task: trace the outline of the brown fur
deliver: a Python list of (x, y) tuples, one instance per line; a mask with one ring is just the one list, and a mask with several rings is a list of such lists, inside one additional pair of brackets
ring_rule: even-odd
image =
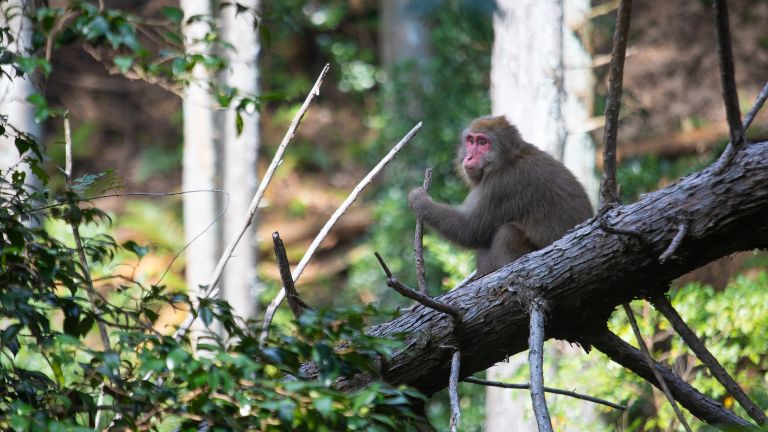
[(414, 189), (409, 196), (409, 204), (415, 214), (453, 243), (463, 247), (476, 250), (478, 275), (489, 273), (529, 252), (545, 247), (561, 237), (565, 232), (592, 216), (592, 209), (584, 189), (570, 171), (558, 161), (521, 138), (518, 131), (503, 117), (482, 117), (472, 121), (462, 134), (462, 138), (469, 132), (482, 132), (491, 139), (491, 150), (483, 156), (482, 169), (470, 178), (462, 166), (466, 150), (462, 139), (459, 144), (456, 161), (458, 169), (470, 187), (470, 193), (459, 207), (434, 202), (422, 188)]

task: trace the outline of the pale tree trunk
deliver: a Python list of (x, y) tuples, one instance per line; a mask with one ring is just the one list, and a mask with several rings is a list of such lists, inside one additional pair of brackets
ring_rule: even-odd
[[(10, 124), (34, 137), (40, 142), (42, 138), (42, 127), (34, 121), (35, 112), (34, 107), (25, 100), (35, 91), (31, 77), (27, 75), (21, 77), (16, 75), (13, 67), (7, 65), (2, 67), (3, 73), (0, 77), (0, 114), (7, 116)], [(8, 25), (16, 40), (6, 45), (7, 50), (24, 56), (29, 49), (31, 43), (32, 25), (24, 12), (29, 5), (23, 0), (9, 0), (0, 3), (0, 25)], [(0, 137), (0, 171), (5, 171), (19, 162), (20, 156), (15, 146), (13, 138), (5, 137)], [(31, 187), (39, 186), (39, 181), (31, 172), (27, 172), (26, 184)], [(5, 74), (10, 75), (14, 79), (9, 79)]]
[[(579, 23), (586, 26), (584, 18), (589, 9), (589, 0), (498, 0), (494, 19), (494, 44), (492, 56), (491, 83), (492, 110), (494, 114), (505, 115), (520, 131), (525, 140), (543, 149), (565, 164), (585, 187), (594, 205), (597, 197), (597, 179), (594, 174), (594, 144), (588, 134), (581, 127), (589, 117), (592, 89), (590, 57), (568, 23)], [(528, 393), (488, 387), (486, 395), (486, 430), (490, 432), (536, 430)], [(488, 369), (489, 380), (507, 381), (525, 361), (524, 357), (510, 359), (510, 363)], [(546, 358), (553, 359), (568, 352), (563, 346), (549, 347)], [(582, 419), (595, 417), (590, 406), (573, 417)], [(551, 360), (546, 375), (553, 376), (555, 366)]]
[(429, 55), (429, 37), (427, 27), (408, 9), (414, 0), (381, 0), (381, 13), (380, 48), (382, 63), (387, 70), (391, 70), (394, 66), (403, 61), (411, 59), (422, 63)]
[(398, 114), (398, 116), (406, 115), (412, 119), (420, 119), (422, 111), (419, 97), (412, 97), (404, 98), (395, 96), (403, 94), (415, 95), (422, 94), (429, 89), (428, 73), (426, 73), (426, 64), (431, 56), (429, 33), (427, 26), (415, 13), (412, 7), (415, 0), (381, 0), (380, 5), (381, 10), (380, 29), (380, 53), (385, 70), (395, 78), (391, 83), (397, 82), (398, 87), (392, 92), (386, 92), (385, 109)]
[[(226, 243), (234, 237), (243, 220), (247, 216), (250, 202), (256, 190), (258, 180), (257, 165), (257, 154), (259, 146), (259, 114), (255, 106), (241, 112), (243, 124), (239, 136), (236, 127), (236, 110), (232, 107), (224, 111), (221, 121), (223, 162), (222, 167), (223, 190), (229, 194), (228, 206), (223, 221), (223, 238)], [(224, 77), (225, 83), (247, 96), (255, 96), (258, 92), (258, 69), (257, 60), (260, 47), (254, 22), (254, 13), (258, 6), (258, 0), (242, 0), (238, 2), (251, 10), (237, 14), (235, 7), (225, 7), (221, 13), (222, 28), (224, 40), (233, 46), (233, 50), (226, 52), (231, 64)], [(245, 319), (252, 318), (257, 312), (257, 275), (256, 270), (257, 258), (254, 233), (256, 228), (252, 224), (236, 248), (223, 276), (222, 296), (233, 308), (236, 315)]]
[[(213, 126), (213, 100), (207, 86), (210, 81), (210, 75), (202, 65), (197, 65), (193, 71), (193, 80), (184, 91), (183, 99), (184, 137), (182, 189), (186, 191), (216, 189), (216, 165)], [(183, 214), (186, 241), (191, 243), (186, 251), (186, 280), (190, 296), (193, 300), (203, 295), (199, 286), (207, 284), (216, 263), (219, 246), (216, 226), (210, 227), (217, 215), (216, 193), (197, 193), (185, 194), (183, 201)], [(199, 20), (191, 24), (186, 24), (183, 29), (186, 48), (188, 52), (204, 52), (209, 48), (199, 41), (204, 37), (209, 28), (206, 22)], [(211, 4), (205, 0), (181, 0), (180, 5), (186, 18), (197, 15), (211, 16)], [(203, 328), (200, 320), (196, 320), (192, 330), (197, 333)]]

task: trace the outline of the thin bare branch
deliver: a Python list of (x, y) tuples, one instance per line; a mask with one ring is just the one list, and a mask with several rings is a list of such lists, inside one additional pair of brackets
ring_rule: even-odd
[(455, 327), (457, 328), (463, 317), (462, 311), (450, 305), (438, 301), (428, 296), (422, 294), (405, 285), (393, 276), (393, 275), (383, 259), (376, 251), (375, 255), (387, 277), (386, 284), (402, 295), (416, 301), (421, 304), (427, 307), (449, 315), (453, 318)]
[(289, 307), (293, 313), (294, 317), (298, 319), (307, 309), (311, 309), (299, 296), (297, 292), (292, 278), (289, 264), (284, 245), (280, 237), (278, 232), (274, 232), (272, 236), (273, 237), (274, 249), (282, 283), (285, 288), (287, 300)]
[[(235, 248), (242, 238), (247, 228), (251, 225), (267, 187), (271, 181), (275, 171), (282, 161), (282, 157), (288, 144), (289, 144), (314, 97), (319, 94), (320, 87), (325, 76), (329, 70), (330, 65), (326, 64), (306, 98), (304, 102), (294, 117), (275, 154), (264, 176), (260, 182), (259, 187), (254, 196), (249, 207), (248, 213), (245, 217), (235, 236), (226, 247), (210, 279), (207, 287), (206, 298), (217, 297), (219, 292), (217, 285), (229, 260), (232, 256)], [(175, 334), (177, 339), (183, 336), (191, 327), (196, 316), (190, 313)]]
[[(98, 316), (98, 306), (96, 300), (97, 297), (79, 229), (78, 222), (75, 218), (70, 218), (70, 223), (75, 243), (81, 269), (85, 284), (86, 291), (89, 302), (94, 314)], [(65, 141), (65, 166), (66, 186), (70, 196), (69, 201), (70, 206), (73, 208), (78, 205), (72, 198), (72, 147), (71, 128), (69, 116), (69, 112), (67, 110), (64, 115)], [(104, 351), (112, 351), (107, 328), (103, 320), (97, 320), (97, 325)], [(103, 383), (100, 389), (97, 404), (101, 406), (104, 402), (106, 383)], [(103, 410), (97, 410), (94, 425), (98, 429), (103, 414)]]
[(708, 350), (704, 344), (685, 322), (665, 296), (661, 295), (650, 299), (655, 308), (665, 316), (675, 330), (683, 339), (696, 355), (707, 367), (713, 375), (727, 390), (749, 415), (751, 417), (760, 424), (764, 424), (768, 423), (768, 418), (762, 409), (751, 400), (739, 385), (728, 373), (718, 361)]
[(721, 89), (726, 111), (726, 116), (730, 131), (730, 138), (731, 144), (736, 150), (744, 144), (744, 137), (734, 73), (734, 68), (728, 12), (727, 4), (727, 0), (715, 0), (714, 4), (717, 35), (718, 54), (720, 65)]
[[(306, 266), (322, 242), (336, 223), (347, 210), (354, 202), (362, 191), (378, 174), (415, 135), (422, 128), (422, 123), (420, 122), (410, 130), (389, 152), (353, 189), (345, 200), (331, 216), (310, 245), (301, 260), (293, 271), (293, 277), (294, 283), (298, 281)], [(266, 310), (263, 325), (262, 332), (260, 336), (260, 343), (265, 345), (269, 332), (269, 328), (274, 317), (275, 312), (285, 297), (285, 290), (281, 289), (277, 296), (275, 297)]]
[(554, 432), (551, 421), (544, 393), (543, 362), (544, 326), (545, 322), (544, 311), (544, 306), (537, 298), (531, 301), (530, 314), (529, 357), (530, 379), (530, 391), (533, 408), (539, 432)]
[(684, 222), (680, 222), (678, 225), (678, 229), (676, 234), (665, 251), (660, 255), (659, 260), (662, 263), (666, 262), (676, 251), (687, 234), (688, 230), (688, 224)]
[(608, 356), (612, 360), (635, 373), (656, 387), (660, 385), (653, 372), (654, 370), (661, 374), (664, 380), (675, 397), (684, 407), (694, 415), (710, 424), (752, 426), (751, 424), (727, 409), (720, 403), (708, 397), (697, 390), (683, 380), (667, 367), (657, 362), (653, 362), (653, 367), (649, 367), (646, 358), (641, 351), (627, 343), (607, 329), (587, 336), (582, 340)]
[(624, 303), (623, 307), (626, 313), (636, 338), (638, 344), (648, 366), (652, 371), (661, 389), (665, 395), (681, 423), (687, 432), (692, 432), (691, 429), (677, 404), (664, 379), (659, 372), (654, 366), (654, 361), (647, 347), (640, 331), (632, 310), (629, 304)]
[(606, 116), (603, 140), (603, 179), (601, 185), (601, 200), (603, 206), (618, 202), (618, 194), (616, 178), (616, 147), (619, 115), (621, 103), (624, 64), (631, 14), (632, 0), (620, 0), (618, 8), (617, 23), (613, 39), (613, 44), (609, 74), (609, 91), (606, 100), (605, 116)]
[(449, 381), (449, 392), (451, 413), (450, 422), (450, 428), (451, 432), (457, 432), (460, 421), (460, 409), (458, 387), (460, 368), (460, 352), (457, 348), (452, 355), (450, 376)]
[(759, 94), (754, 104), (745, 116), (742, 125), (744, 130), (748, 129), (751, 124), (759, 111), (761, 109), (768, 98), (768, 83), (767, 81)]
[[(625, 410), (628, 408), (624, 405), (618, 404), (598, 398), (574, 392), (544, 386), (543, 388), (546, 393), (558, 394), (603, 405), (620, 410)], [(528, 384), (505, 383), (481, 379), (473, 377), (468, 377), (463, 379), (464, 382), (487, 386), (511, 389), (517, 389), (526, 390), (530, 389), (530, 385)]]
[[(414, 249), (417, 284), (420, 292), (425, 295), (428, 295), (428, 291), (425, 276), (425, 272), (423, 254), (423, 220), (417, 217), (414, 238)], [(431, 184), (432, 174), (432, 168), (426, 168), (423, 184), (424, 190), (428, 192)]]

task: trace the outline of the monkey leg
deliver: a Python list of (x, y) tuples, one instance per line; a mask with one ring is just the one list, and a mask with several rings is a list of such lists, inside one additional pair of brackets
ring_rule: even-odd
[(536, 245), (530, 240), (522, 226), (514, 222), (510, 222), (500, 227), (494, 235), (490, 248), (478, 251), (477, 256), (477, 274), (478, 276), (490, 273), (515, 260), (537, 249)]

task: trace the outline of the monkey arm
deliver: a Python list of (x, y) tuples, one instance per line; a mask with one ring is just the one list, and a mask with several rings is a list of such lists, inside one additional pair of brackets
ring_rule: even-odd
[(462, 247), (473, 249), (488, 247), (492, 241), (493, 231), (487, 228), (493, 225), (484, 219), (482, 214), (475, 214), (479, 212), (467, 212), (465, 208), (472, 208), (466, 204), (473, 199), (472, 193), (462, 206), (453, 206), (433, 201), (423, 188), (416, 188), (409, 195), (409, 206), (418, 217), (448, 240)]

